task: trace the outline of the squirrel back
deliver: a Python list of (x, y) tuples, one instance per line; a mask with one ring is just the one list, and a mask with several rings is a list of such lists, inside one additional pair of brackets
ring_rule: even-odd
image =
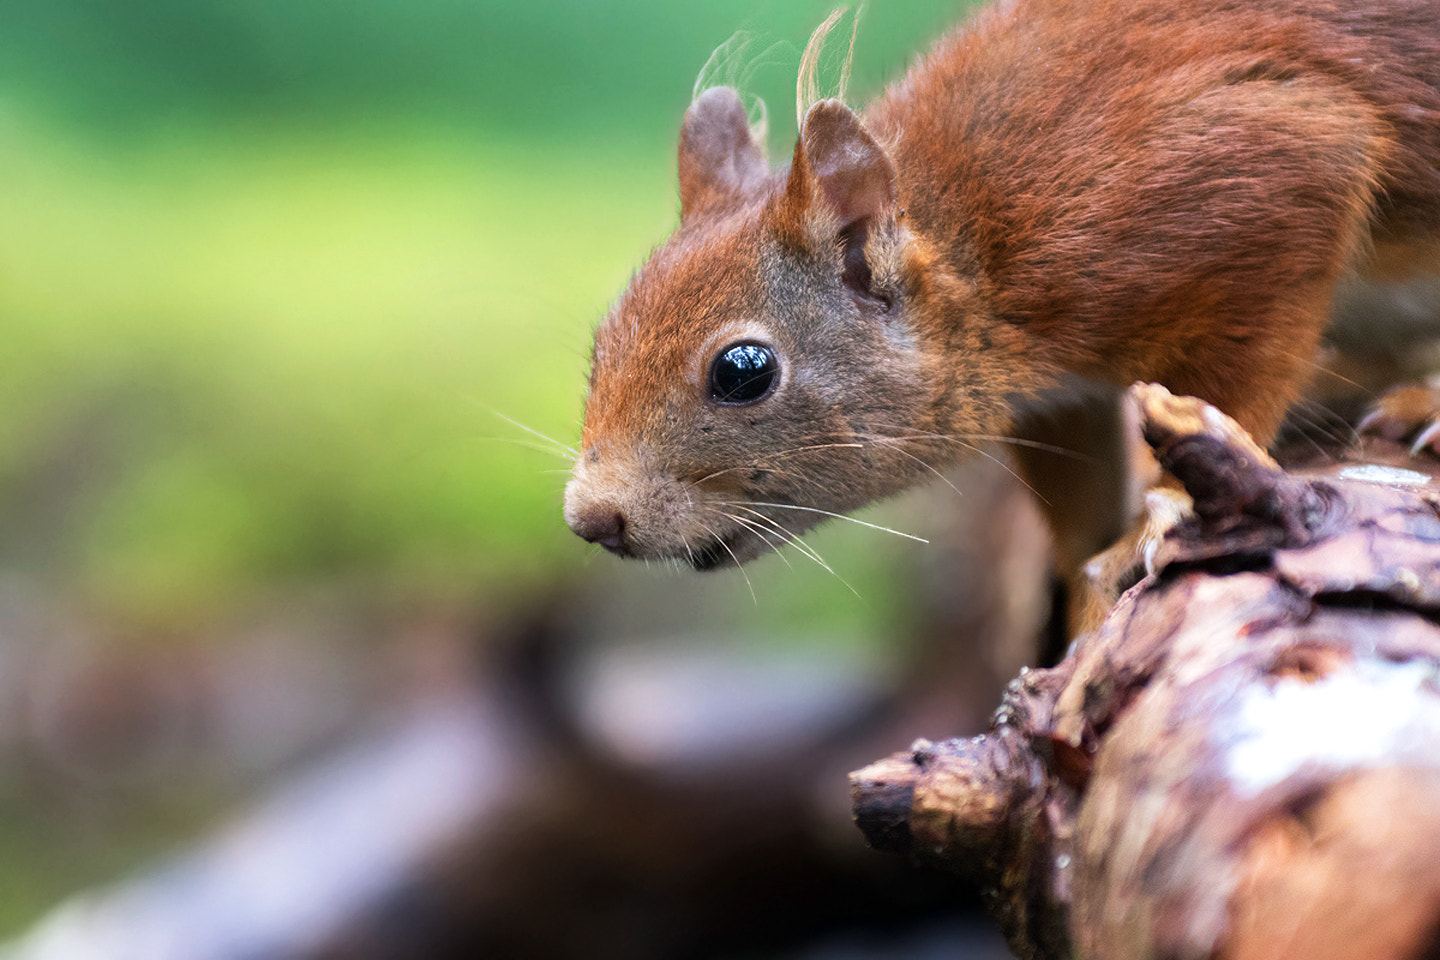
[(1440, 274), (1440, 2), (1228, 2), (1203, 7), (1153, 0), (1012, 0), (986, 10), (947, 38), (859, 116), (835, 99), (809, 108), (789, 168), (771, 171), (733, 90), (709, 89), (687, 111), (679, 144), (680, 227), (637, 273), (596, 334), (580, 456), (566, 494), (565, 519), (579, 535), (623, 555), (678, 560), (701, 570), (740, 562), (784, 543), (828, 514), (850, 510), (914, 485), (992, 436), (1011, 434), (1043, 395), (1076, 377), (1119, 385), (1143, 378), (1210, 400), (1265, 442), (1304, 385), (1343, 278)]

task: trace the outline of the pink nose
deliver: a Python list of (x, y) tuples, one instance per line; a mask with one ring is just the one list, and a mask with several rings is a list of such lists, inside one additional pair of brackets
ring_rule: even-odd
[(575, 517), (570, 524), (573, 531), (585, 541), (596, 543), (610, 551), (623, 555), (629, 553), (625, 538), (626, 524), (624, 516), (615, 508), (601, 503), (586, 508)]

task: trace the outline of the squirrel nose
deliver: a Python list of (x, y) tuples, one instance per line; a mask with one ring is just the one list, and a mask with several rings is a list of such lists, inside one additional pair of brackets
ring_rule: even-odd
[(628, 553), (625, 536), (626, 526), (625, 516), (618, 510), (606, 505), (594, 505), (579, 513), (570, 524), (573, 531), (585, 541), (596, 543), (610, 551), (623, 555)]

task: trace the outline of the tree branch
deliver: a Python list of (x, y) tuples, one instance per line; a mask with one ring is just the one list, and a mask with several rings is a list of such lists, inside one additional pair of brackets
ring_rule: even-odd
[(1148, 443), (1195, 500), (1195, 514), (1173, 528), (1157, 555), (1157, 572), (1125, 594), (1099, 630), (1078, 640), (1067, 659), (1053, 669), (1024, 671), (1009, 684), (988, 735), (936, 744), (924, 741), (851, 775), (856, 821), (872, 845), (977, 878), (1014, 951), (1023, 958), (1265, 957), (1411, 957), (1436, 948), (1440, 917), (1440, 698), (1440, 464), (1408, 458), (1399, 446), (1371, 439), (1353, 460), (1287, 474), (1218, 410), (1152, 386), (1136, 386)]

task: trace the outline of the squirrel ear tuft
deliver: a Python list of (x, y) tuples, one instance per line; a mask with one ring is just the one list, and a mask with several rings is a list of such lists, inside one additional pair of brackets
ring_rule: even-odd
[(715, 87), (707, 90), (694, 100), (685, 115), (678, 148), (679, 183), (682, 222), (698, 210), (742, 196), (753, 186), (767, 177), (768, 169), (762, 146), (753, 139), (745, 109), (736, 91), (728, 87)]
[(842, 230), (889, 212), (897, 202), (896, 173), (889, 157), (862, 125), (858, 117), (840, 100), (831, 99), (818, 102), (807, 113), (786, 193), (804, 202), (810, 201), (813, 192), (829, 211), (839, 217)]

